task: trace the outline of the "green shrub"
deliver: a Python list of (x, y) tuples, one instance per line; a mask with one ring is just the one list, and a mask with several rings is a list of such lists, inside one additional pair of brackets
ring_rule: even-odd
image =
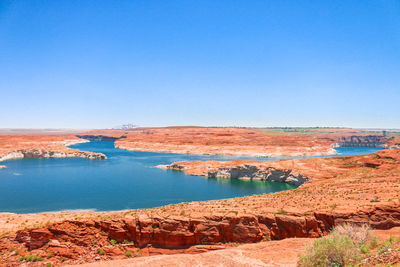
[(345, 223), (340, 225), (335, 226), (332, 232), (334, 232), (340, 235), (345, 235), (351, 238), (356, 245), (361, 245), (363, 244), (372, 237), (372, 234), (370, 226), (366, 224), (361, 225), (357, 225), (349, 223)]
[(333, 266), (337, 267), (341, 266), (350, 265), (360, 259), (360, 252), (358, 248), (350, 237), (346, 235), (340, 235), (334, 232), (328, 236), (323, 237), (315, 240), (307, 249), (305, 255), (301, 255), (298, 262), (298, 266), (303, 267), (316, 266), (320, 267)]
[(361, 248), (361, 252), (364, 254), (369, 255), (370, 249), (371, 248), (367, 245), (362, 245)]
[(97, 252), (101, 255), (105, 255), (105, 251), (99, 248), (98, 248)]
[(378, 254), (381, 254), (389, 250), (390, 248), (391, 250), (391, 244), (390, 242), (386, 242), (382, 245), (381, 246), (378, 251)]
[(278, 214), (287, 214), (287, 212), (283, 209), (279, 209), (277, 213)]
[(125, 255), (127, 256), (125, 257), (129, 257), (128, 258), (132, 256), (131, 252), (130, 251), (126, 251)]
[(378, 245), (378, 239), (376, 237), (372, 237), (370, 242), (371, 248), (376, 248)]
[(110, 242), (113, 246), (117, 244), (117, 241), (113, 239), (111, 239)]

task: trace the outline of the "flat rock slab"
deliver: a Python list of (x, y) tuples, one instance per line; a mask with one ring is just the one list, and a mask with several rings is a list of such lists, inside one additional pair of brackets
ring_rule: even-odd
[(266, 242), (262, 242), (254, 244), (248, 244), (242, 245), (236, 248), (226, 249), (198, 254), (188, 254), (166, 255), (144, 257), (110, 261), (104, 261), (80, 265), (72, 265), (70, 266), (91, 267), (134, 266), (158, 267), (159, 266), (183, 266), (256, 266), (296, 266), (298, 255), (304, 252), (306, 246), (314, 240), (310, 238), (290, 238), (283, 240)]

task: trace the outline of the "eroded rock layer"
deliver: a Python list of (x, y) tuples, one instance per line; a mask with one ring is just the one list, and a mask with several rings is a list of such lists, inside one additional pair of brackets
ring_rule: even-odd
[(168, 127), (164, 128), (141, 128), (129, 131), (125, 139), (116, 140), (116, 147), (129, 150), (172, 153), (234, 155), (268, 157), (281, 156), (327, 155), (336, 153), (332, 146), (335, 142), (337, 136), (341, 136), (348, 133), (342, 131), (330, 133), (318, 132), (307, 132), (303, 134), (287, 132), (281, 130), (237, 128), (197, 127)]
[(101, 153), (87, 152), (69, 148), (65, 146), (88, 141), (79, 138), (73, 135), (47, 135), (43, 134), (41, 135), (0, 135), (0, 161), (12, 159), (31, 158), (45, 158), (54, 157), (58, 158), (67, 157), (79, 157), (93, 159), (106, 159), (105, 155)]
[[(1, 239), (0, 246), (0, 251), (18, 250), (19, 257), (33, 255), (44, 258), (50, 254), (53, 262), (59, 263), (68, 259), (69, 262), (89, 262), (99, 259), (113, 259), (122, 258), (126, 255), (138, 255), (138, 251), (144, 248), (153, 248), (153, 250), (164, 249), (164, 254), (174, 253), (173, 249), (177, 249), (181, 252), (189, 252), (194, 253), (225, 247), (221, 245), (231, 242), (240, 243), (252, 243), (264, 240), (279, 240), (294, 237), (319, 237), (325, 234), (334, 226), (343, 222), (366, 223), (377, 229), (387, 229), (400, 225), (400, 211), (398, 207), (382, 206), (367, 210), (361, 210), (357, 213), (317, 212), (309, 214), (294, 213), (276, 214), (209, 216), (194, 218), (175, 217), (169, 218), (126, 215), (119, 219), (79, 221), (65, 221), (48, 225), (43, 227), (17, 231), (14, 235), (9, 235)], [(0, 263), (5, 260), (17, 261), (16, 257), (7, 253), (0, 256)], [(189, 249), (191, 246), (202, 245), (203, 250)], [(212, 247), (217, 244), (221, 247)], [(211, 245), (207, 250), (207, 245)]]
[[(242, 179), (259, 180), (264, 181), (281, 182), (299, 186), (309, 180), (310, 178), (301, 174), (295, 170), (287, 169), (280, 169), (269, 166), (265, 166), (265, 163), (252, 162), (248, 164), (240, 161), (220, 162), (216, 161), (190, 161), (186, 162), (177, 162), (170, 165), (160, 165), (156, 167), (164, 169), (184, 171), (189, 174), (194, 175), (198, 175), (215, 178)], [(235, 162), (236, 165), (232, 164)]]
[[(128, 150), (170, 153), (199, 154), (250, 156), (262, 157), (299, 156), (312, 156), (337, 154), (333, 148), (343, 139), (356, 137), (362, 143), (367, 142), (364, 146), (374, 146), (369, 142), (370, 138), (380, 140), (379, 146), (383, 146), (386, 141), (391, 142), (394, 136), (383, 136), (383, 133), (375, 132), (363, 132), (357, 129), (335, 128), (245, 128), (215, 127), (204, 127), (187, 126), (183, 127), (141, 128), (118, 130), (93, 130), (80, 135), (92, 140), (116, 140), (115, 147)], [(385, 147), (393, 147), (386, 143)]]

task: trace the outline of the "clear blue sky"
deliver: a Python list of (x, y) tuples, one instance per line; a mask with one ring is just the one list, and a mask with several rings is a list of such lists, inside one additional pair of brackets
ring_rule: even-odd
[(0, 0), (0, 127), (25, 127), (106, 128), (125, 123), (132, 123), (144, 126), (183, 125), (296, 126), (400, 127), (400, 1), (341, 1), (280, 0), (276, 1), (207, 1), (157, 1), (145, 0), (123, 1), (14, 1)]

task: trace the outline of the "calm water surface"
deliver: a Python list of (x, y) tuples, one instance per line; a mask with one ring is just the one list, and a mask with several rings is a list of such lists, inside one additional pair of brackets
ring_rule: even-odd
[[(10, 160), (2, 163), (8, 167), (0, 171), (0, 212), (28, 213), (67, 210), (88, 209), (104, 211), (154, 207), (175, 203), (237, 197), (255, 194), (269, 193), (296, 188), (294, 186), (282, 183), (255, 181), (246, 181), (234, 179), (207, 179), (203, 177), (186, 175), (182, 172), (153, 168), (160, 164), (170, 164), (176, 161), (191, 160), (222, 160), (243, 159), (276, 160), (281, 158), (262, 158), (174, 154), (128, 151), (114, 148), (114, 143), (107, 141), (93, 141), (89, 143), (78, 144), (70, 147), (88, 151), (105, 153), (109, 159), (101, 161), (77, 158)], [(379, 148), (338, 148), (337, 151), (343, 155), (367, 154), (376, 152)]]

